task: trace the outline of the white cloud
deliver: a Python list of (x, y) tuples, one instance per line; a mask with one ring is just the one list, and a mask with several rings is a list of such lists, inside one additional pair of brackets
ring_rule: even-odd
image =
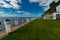
[(0, 13), (5, 13), (2, 11), (0, 11)]
[(21, 11), (17, 10), (18, 13), (25, 13), (25, 11)]
[(17, 9), (17, 11), (20, 15), (22, 17), (36, 17), (36, 15), (32, 13), (23, 11), (18, 11)]
[(55, 1), (56, 2), (60, 0), (29, 0), (31, 3), (35, 2), (39, 2), (39, 6), (46, 6), (46, 8), (44, 8), (45, 11), (50, 8), (49, 6), (51, 2), (52, 4), (52, 1)]
[(40, 17), (42, 15), (40, 14), (35, 15), (35, 14), (29, 12), (21, 11), (19, 11), (24, 13), (20, 14), (11, 14), (13, 13), (9, 14), (8, 14), (2, 11), (0, 11), (0, 17)]
[[(20, 2), (21, 4), (21, 0), (0, 0), (0, 5), (1, 7), (10, 8), (19, 9), (19, 7), (22, 7), (16, 3)], [(10, 2), (10, 4), (6, 3), (9, 2)], [(5, 2), (6, 1), (8, 2)]]
[(19, 9), (20, 5), (16, 4), (20, 1), (14, 0), (10, 0), (10, 4), (15, 8), (13, 9)]
[(60, 0), (55, 0), (55, 2), (58, 2)]
[(41, 13), (36, 16), (41, 17), (42, 13)]
[(0, 13), (0, 17), (20, 17), (20, 15), (16, 14), (10, 14)]
[(26, 17), (40, 17), (42, 15), (40, 14), (34, 14), (29, 12), (25, 12), (24, 15)]
[(48, 10), (50, 7), (48, 5), (45, 9), (44, 7), (44, 11)]
[(20, 14), (21, 13), (27, 16), (32, 14), (33, 13), (22, 11), (18, 11), (18, 10), (16, 11)]
[(2, 8), (3, 7), (10, 8), (12, 6), (8, 4), (2, 0), (0, 0), (0, 4)]
[(46, 6), (44, 5), (48, 5), (53, 1), (55, 0), (28, 0), (32, 3), (33, 2), (39, 2), (40, 4), (38, 5)]
[(31, 16), (32, 14), (33, 13), (22, 11), (19, 12), (26, 16)]
[(49, 9), (49, 4), (53, 1), (55, 0), (28, 0), (32, 3), (33, 2), (39, 2), (39, 6), (45, 6), (47, 7), (43, 10), (45, 10)]
[(39, 2), (39, 0), (28, 0), (31, 2)]
[(40, 14), (36, 14), (36, 15), (32, 13), (29, 12), (16, 10), (18, 13), (17, 14), (13, 13), (14, 14), (11, 13), (9, 14), (3, 11), (0, 11), (0, 17), (40, 17), (41, 13)]
[(32, 14), (33, 13), (25, 12), (26, 17), (27, 16), (31, 16)]
[(60, 5), (58, 7), (57, 5), (57, 9), (56, 7), (58, 13), (59, 11), (60, 13)]

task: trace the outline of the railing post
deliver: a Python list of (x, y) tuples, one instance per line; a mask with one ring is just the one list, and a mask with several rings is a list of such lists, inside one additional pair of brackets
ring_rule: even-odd
[(34, 20), (37, 18), (32, 18)]
[(29, 19), (27, 17), (26, 21), (29, 22)]
[(18, 21), (19, 20), (15, 20), (15, 25), (19, 24)]
[(22, 24), (24, 22), (23, 18), (22, 20)]
[(10, 20), (5, 20), (4, 22), (6, 31), (6, 35), (11, 32), (11, 27)]
[(31, 18), (31, 21), (33, 21), (33, 18)]

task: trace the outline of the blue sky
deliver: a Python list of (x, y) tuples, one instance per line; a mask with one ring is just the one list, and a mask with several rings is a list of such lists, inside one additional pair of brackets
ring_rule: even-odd
[(11, 17), (13, 16), (14, 17), (18, 16), (16, 17), (40, 17), (40, 15), (46, 11), (49, 7), (49, 4), (53, 1), (57, 2), (59, 0), (0, 0), (0, 16), (4, 17), (2, 16), (6, 17), (8, 16)]

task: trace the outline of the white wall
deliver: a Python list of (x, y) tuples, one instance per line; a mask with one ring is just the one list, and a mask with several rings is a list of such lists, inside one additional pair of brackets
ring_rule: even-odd
[(56, 14), (60, 14), (60, 13), (53, 13), (53, 19), (56, 19)]

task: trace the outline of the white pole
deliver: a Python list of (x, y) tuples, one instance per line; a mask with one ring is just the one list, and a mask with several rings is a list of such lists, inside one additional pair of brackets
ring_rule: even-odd
[(18, 23), (18, 20), (15, 20), (15, 25), (19, 24)]
[(22, 24), (24, 22), (23, 18), (22, 20)]
[(28, 17), (27, 19), (26, 19), (28, 23), (29, 21)]
[(11, 31), (11, 26), (10, 21), (4, 21), (5, 26), (6, 30), (6, 34), (10, 33)]

